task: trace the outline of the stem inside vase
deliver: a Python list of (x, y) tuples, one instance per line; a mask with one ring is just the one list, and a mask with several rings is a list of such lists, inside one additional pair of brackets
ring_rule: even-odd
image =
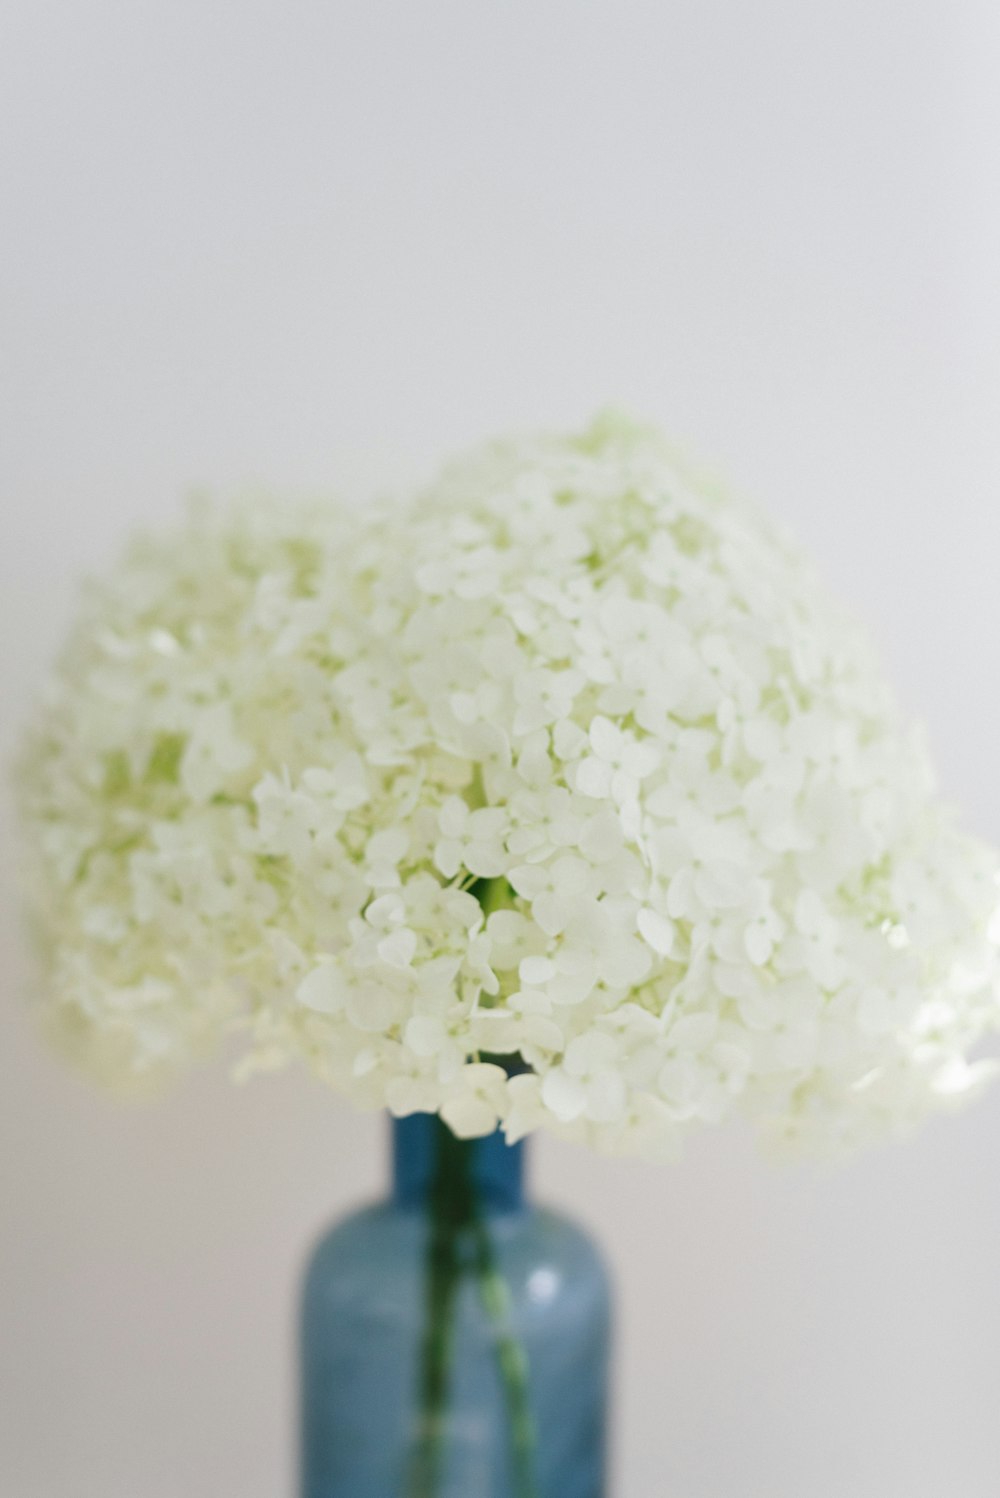
[(464, 1275), (471, 1273), (490, 1326), (505, 1410), (515, 1498), (538, 1498), (534, 1467), (536, 1435), (530, 1403), (527, 1358), (510, 1325), (510, 1296), (491, 1239), (488, 1216), (479, 1197), (473, 1164), (476, 1141), (458, 1140), (441, 1120), (434, 1120), (434, 1171), (427, 1200), (429, 1221), (425, 1267), (425, 1319), (419, 1359), (417, 1436), (410, 1467), (407, 1498), (440, 1498), (447, 1452), (448, 1412), (459, 1294)]

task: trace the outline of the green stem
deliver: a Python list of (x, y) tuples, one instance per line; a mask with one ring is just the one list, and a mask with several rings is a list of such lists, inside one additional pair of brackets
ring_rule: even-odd
[(426, 1313), (419, 1368), (419, 1424), (407, 1492), (409, 1498), (437, 1498), (444, 1453), (449, 1388), (453, 1353), (456, 1302), (461, 1279), (460, 1244), (461, 1231), (468, 1216), (470, 1190), (467, 1165), (459, 1142), (443, 1124), (438, 1131), (437, 1165), (430, 1195), (430, 1221), (426, 1267)]
[(496, 1258), (487, 1222), (480, 1210), (471, 1170), (471, 1144), (457, 1139), (443, 1123), (437, 1131), (437, 1162), (430, 1194), (430, 1222), (426, 1266), (426, 1316), (419, 1365), (419, 1422), (407, 1489), (407, 1498), (438, 1498), (444, 1461), (458, 1294), (465, 1269), (462, 1240), (471, 1239), (473, 1269), (482, 1305), (494, 1334), (495, 1353), (507, 1413), (516, 1498), (539, 1498), (533, 1471), (536, 1435), (530, 1404), (527, 1357), (510, 1328), (510, 1295)]
[(536, 1429), (529, 1398), (528, 1361), (523, 1348), (510, 1329), (510, 1298), (508, 1285), (498, 1267), (487, 1225), (478, 1214), (473, 1225), (475, 1239), (475, 1261), (481, 1301), (494, 1330), (497, 1361), (508, 1418), (516, 1498), (537, 1498), (538, 1491), (534, 1476), (534, 1458), (536, 1446)]

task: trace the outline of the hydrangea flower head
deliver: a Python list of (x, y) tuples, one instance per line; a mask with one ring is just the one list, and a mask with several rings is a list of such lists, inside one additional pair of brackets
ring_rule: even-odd
[(610, 1151), (664, 1151), (692, 1129), (742, 1112), (775, 1141), (822, 1152), (854, 1145), (971, 1094), (992, 1063), (969, 1059), (977, 1041), (1000, 1022), (998, 859), (959, 831), (937, 799), (921, 739), (904, 724), (863, 640), (796, 549), (756, 515), (692, 481), (655, 434), (609, 418), (578, 437), (526, 439), (483, 446), (409, 503), (355, 510), (250, 506), (228, 516), (198, 511), (171, 537), (139, 543), (88, 602), (26, 742), (21, 775), (32, 912), (46, 966), (47, 1009), (71, 1045), (106, 1074), (142, 1077), (174, 1068), (233, 1035), (244, 1072), (299, 1060), (363, 1106), (438, 1111), (460, 1136), (550, 1127)]

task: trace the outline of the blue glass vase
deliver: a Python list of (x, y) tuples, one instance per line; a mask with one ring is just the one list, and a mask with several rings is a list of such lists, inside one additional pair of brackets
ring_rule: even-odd
[(420, 1114), (393, 1123), (393, 1192), (389, 1199), (343, 1220), (320, 1240), (307, 1267), (302, 1308), (302, 1498), (600, 1498), (604, 1493), (610, 1290), (604, 1268), (588, 1237), (562, 1216), (527, 1204), (522, 1192), (523, 1144), (508, 1146), (499, 1132), (485, 1139), (460, 1142), (436, 1116)]

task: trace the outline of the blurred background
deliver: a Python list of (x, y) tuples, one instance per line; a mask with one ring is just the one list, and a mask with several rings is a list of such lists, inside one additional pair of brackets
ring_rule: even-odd
[[(131, 527), (168, 524), (191, 487), (366, 492), (426, 475), (448, 451), (496, 430), (579, 425), (609, 402), (649, 417), (796, 531), (871, 627), (909, 707), (928, 722), (944, 789), (982, 833), (1000, 840), (1000, 422), (1000, 12), (987, 0), (842, 0), (837, 4), (550, 0), (207, 4), (184, 0), (7, 0), (0, 21), (0, 711), (5, 755), (70, 616), (78, 575), (106, 565)], [(996, 1498), (1000, 1477), (995, 1425), (1000, 1368), (1000, 1092), (970, 1113), (836, 1171), (764, 1166), (740, 1130), (704, 1137), (676, 1168), (609, 1163), (545, 1140), (534, 1150), (535, 1189), (594, 1228), (620, 1285), (614, 1498)], [(308, 1241), (328, 1219), (376, 1193), (385, 1177), (384, 1130), (297, 1074), (232, 1088), (220, 1071), (201, 1073), (163, 1101), (126, 1111), (93, 1093), (43, 1051), (19, 1002), (25, 973), (6, 805), (0, 841), (0, 1493), (9, 1498), (274, 1498), (293, 1492), (295, 1282)]]

